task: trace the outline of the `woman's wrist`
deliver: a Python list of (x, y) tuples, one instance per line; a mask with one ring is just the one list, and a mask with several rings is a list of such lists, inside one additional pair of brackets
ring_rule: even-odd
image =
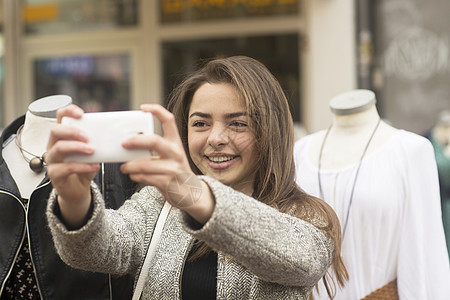
[(202, 180), (200, 180), (202, 188), (201, 189), (201, 194), (198, 200), (190, 207), (185, 210), (188, 214), (198, 222), (204, 224), (209, 220), (213, 213), (215, 208), (215, 201), (210, 189), (208, 185)]
[(172, 205), (186, 212), (199, 223), (204, 224), (210, 219), (215, 207), (215, 203), (213, 195), (206, 182), (205, 182), (195, 175), (186, 173), (187, 174), (179, 174), (172, 179), (167, 189), (167, 194)]
[(84, 226), (92, 215), (93, 210), (94, 206), (92, 199), (92, 194), (90, 188), (88, 194), (88, 195), (82, 198), (85, 200), (77, 201), (67, 201), (63, 199), (59, 194), (56, 199), (59, 207), (60, 218), (62, 222), (66, 225), (67, 229), (72, 230), (76, 230)]

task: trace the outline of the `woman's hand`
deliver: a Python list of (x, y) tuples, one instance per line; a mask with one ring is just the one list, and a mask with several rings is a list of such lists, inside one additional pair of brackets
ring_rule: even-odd
[(79, 118), (83, 115), (84, 111), (76, 105), (70, 105), (58, 110), (57, 115), (57, 124), (52, 128), (49, 139), (45, 161), (47, 165), (47, 173), (58, 195), (58, 201), (63, 219), (69, 228), (79, 228), (85, 223), (91, 201), (90, 190), (90, 184), (99, 169), (99, 164), (92, 164), (73, 162), (64, 162), (64, 158), (68, 155), (77, 153), (82, 154), (91, 154), (95, 151), (87, 143), (87, 138), (84, 133), (75, 127), (61, 124), (62, 117), (67, 116), (75, 118)]
[(143, 111), (151, 113), (161, 121), (164, 136), (160, 136), (156, 134), (148, 135), (138, 135), (129, 139), (122, 144), (126, 148), (145, 148), (159, 155), (149, 160), (135, 160), (125, 163), (121, 167), (121, 171), (128, 174), (132, 180), (149, 185), (155, 186), (172, 205), (185, 211), (202, 224), (208, 220), (214, 209), (215, 204), (211, 193), (208, 186), (193, 173), (190, 167), (174, 118), (173, 114), (158, 104), (145, 104), (140, 107)]

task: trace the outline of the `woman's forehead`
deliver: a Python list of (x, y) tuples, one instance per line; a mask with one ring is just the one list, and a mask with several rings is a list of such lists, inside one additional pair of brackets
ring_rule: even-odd
[(204, 83), (194, 94), (190, 106), (190, 113), (195, 110), (199, 110), (203, 112), (210, 112), (208, 113), (217, 112), (227, 113), (246, 112), (246, 107), (245, 102), (243, 98), (234, 86), (226, 83), (210, 84), (212, 83)]

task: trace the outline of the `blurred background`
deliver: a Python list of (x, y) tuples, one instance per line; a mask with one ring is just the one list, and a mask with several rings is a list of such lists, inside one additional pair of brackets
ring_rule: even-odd
[(52, 94), (66, 94), (87, 111), (101, 111), (137, 109), (141, 103), (165, 103), (168, 93), (185, 75), (198, 67), (202, 60), (233, 55), (247, 55), (262, 61), (280, 81), (289, 99), (298, 137), (327, 127), (332, 120), (328, 104), (332, 97), (352, 89), (365, 88), (374, 90), (377, 96), (377, 107), (382, 117), (396, 127), (422, 134), (428, 131), (436, 123), (440, 112), (450, 108), (450, 19), (446, 15), (450, 9), (450, 0), (160, 0), (0, 0), (0, 129), (25, 112), (32, 101)]

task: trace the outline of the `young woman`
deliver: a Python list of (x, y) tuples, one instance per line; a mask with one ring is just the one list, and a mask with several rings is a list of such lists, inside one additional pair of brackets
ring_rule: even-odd
[[(94, 151), (86, 143), (83, 133), (71, 127), (59, 125), (52, 130), (47, 154), (48, 174), (55, 188), (50, 200), (47, 215), (56, 246), (62, 258), (70, 265), (87, 270), (138, 275), (153, 232), (156, 220), (165, 200), (173, 205), (167, 220), (144, 287), (143, 299), (309, 299), (312, 289), (331, 267), (340, 286), (346, 281), (347, 274), (340, 257), (340, 225), (332, 209), (320, 200), (304, 193), (295, 183), (295, 169), (293, 159), (293, 125), (286, 98), (277, 80), (260, 62), (247, 57), (231, 57), (212, 61), (187, 79), (173, 92), (169, 106), (170, 112), (158, 105), (142, 105), (141, 110), (153, 113), (161, 122), (164, 135), (140, 135), (123, 142), (125, 148), (146, 148), (160, 155), (150, 160), (136, 160), (124, 163), (121, 170), (134, 180), (146, 185), (117, 211), (105, 210), (100, 193), (91, 180), (98, 168), (96, 164), (62, 162), (66, 155), (76, 153), (90, 154)], [(80, 117), (83, 112), (74, 105), (59, 111), (58, 120), (65, 116)]]

